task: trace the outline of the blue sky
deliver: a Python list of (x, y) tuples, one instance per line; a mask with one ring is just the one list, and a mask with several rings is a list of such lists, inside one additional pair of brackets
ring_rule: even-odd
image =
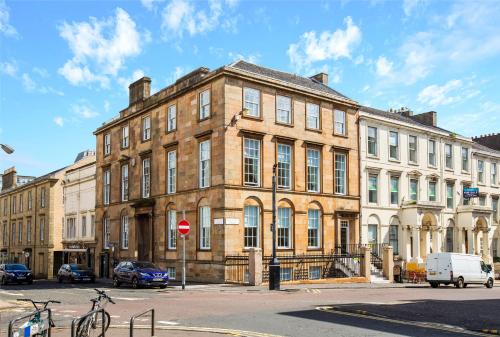
[(500, 27), (500, 1), (464, 2), (412, 0), (398, 1), (275, 1), (213, 0), (208, 2), (181, 0), (151, 1), (0, 1), (0, 143), (10, 144), (17, 151), (11, 156), (0, 153), (0, 170), (16, 165), (19, 174), (39, 175), (71, 163), (79, 151), (96, 146), (93, 132), (101, 123), (110, 119), (128, 104), (127, 85), (143, 75), (151, 77), (153, 92), (163, 88), (183, 74), (199, 66), (215, 68), (240, 58), (269, 67), (309, 76), (321, 71), (329, 72), (330, 86), (363, 104), (384, 109), (406, 106), (417, 112), (432, 110), (438, 111), (438, 125), (468, 136), (500, 131)]

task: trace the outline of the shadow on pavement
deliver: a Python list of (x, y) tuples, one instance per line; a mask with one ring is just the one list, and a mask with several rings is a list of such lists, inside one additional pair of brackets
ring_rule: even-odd
[[(382, 304), (360, 303), (340, 305), (328, 305), (341, 312), (360, 314), (372, 317), (384, 317), (403, 321), (424, 322), (455, 326), (474, 331), (493, 330), (500, 330), (500, 320), (498, 319), (500, 310), (500, 300), (463, 300), (459, 301), (445, 300), (419, 300), (390, 304)], [(412, 336), (429, 336), (429, 329), (421, 328), (414, 326), (405, 326), (401, 324), (385, 322), (357, 316), (349, 316), (338, 314), (333, 311), (325, 312), (317, 310), (305, 310), (307, 311), (285, 312), (280, 314), (285, 315), (329, 322), (339, 324), (346, 324), (362, 328)], [(446, 333), (445, 331), (433, 330), (432, 335), (448, 336), (457, 335), (457, 333)]]

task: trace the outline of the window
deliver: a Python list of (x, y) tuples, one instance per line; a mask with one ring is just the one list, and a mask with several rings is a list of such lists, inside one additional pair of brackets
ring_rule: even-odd
[(335, 193), (338, 194), (346, 194), (346, 154), (340, 153), (335, 153)]
[(368, 191), (368, 202), (371, 203), (377, 203), (378, 193), (378, 175), (374, 174), (369, 174)]
[(151, 137), (151, 117), (149, 116), (143, 118), (142, 123), (143, 130), (142, 135), (142, 140), (145, 141), (149, 140)]
[(104, 217), (103, 220), (103, 248), (105, 249), (109, 249), (110, 235), (109, 217)]
[(3, 245), (5, 246), (7, 245), (8, 237), (8, 230), (7, 226), (8, 228), (7, 222), (4, 222), (3, 227), (3, 236), (2, 234), (3, 241)]
[(12, 226), (11, 236), (12, 238), (12, 244), (15, 244), (16, 240), (16, 224), (14, 221), (11, 226)]
[(18, 235), (18, 243), (20, 244), (22, 243), (23, 233), (23, 226), (22, 222), (19, 222)]
[(210, 249), (211, 245), (210, 246), (211, 240), (211, 236), (210, 229), (211, 231), (211, 226), (210, 207), (206, 206), (204, 206), (199, 208), (200, 226), (200, 249)]
[(95, 233), (95, 215), (92, 214), (91, 216), (91, 220), (90, 227), (91, 237), (94, 237)]
[(108, 133), (104, 135), (104, 154), (105, 156), (110, 154), (111, 152), (111, 135), (112, 134)]
[(483, 194), (479, 196), (479, 205), (482, 206), (486, 206), (486, 195)]
[(292, 279), (293, 272), (293, 268), (289, 268), (284, 267), (280, 268), (280, 281), (291, 281)]
[(76, 237), (76, 229), (75, 218), (68, 218), (66, 222), (66, 239), (75, 239)]
[(210, 140), (206, 140), (199, 144), (199, 182), (199, 188), (205, 188), (210, 186), (210, 155), (211, 157), (210, 150)]
[(341, 135), (345, 135), (346, 133), (346, 124), (345, 111), (339, 110), (335, 110), (334, 120), (335, 124), (334, 128), (335, 132), (335, 134)]
[(493, 239), (492, 242), (492, 257), (499, 257), (498, 252), (498, 243), (500, 239), (496, 238), (498, 239)]
[(252, 186), (260, 186), (260, 140), (249, 138), (244, 138), (244, 184)]
[(307, 190), (310, 192), (320, 192), (320, 151), (315, 149), (307, 149)]
[(260, 91), (259, 91), (255, 89), (245, 87), (244, 90), (244, 109), (246, 109), (246, 115), (254, 117), (260, 117)]
[(87, 235), (87, 224), (86, 219), (87, 219), (86, 215), (83, 215), (81, 219), (82, 223), (81, 233), (82, 237), (86, 237)]
[(492, 197), (492, 208), (493, 212), (492, 213), (494, 222), (498, 222), (498, 206), (499, 198), (497, 197)]
[(462, 170), (464, 171), (468, 171), (469, 169), (469, 152), (467, 148), (462, 147), (461, 154), (462, 152)]
[(31, 242), (32, 230), (31, 218), (28, 218), (27, 221), (27, 243), (30, 243)]
[(410, 200), (415, 201), (419, 200), (418, 199), (418, 179), (413, 178), (411, 179), (410, 180)]
[(480, 183), (484, 183), (484, 161), (482, 160), (478, 160), (477, 162), (478, 178), (478, 182)]
[(12, 198), (12, 212), (14, 215), (17, 211), (17, 198), (18, 197), (14, 196)]
[(292, 150), (290, 145), (282, 144), (278, 144), (277, 165), (277, 188), (290, 189), (291, 187), (291, 154)]
[(172, 105), (167, 108), (167, 130), (168, 132), (173, 131), (176, 129), (176, 105)]
[(122, 127), (122, 139), (121, 147), (124, 148), (128, 148), (129, 146), (129, 125)]
[(308, 248), (319, 248), (320, 246), (320, 211), (317, 209), (309, 209), (308, 212)]
[(126, 164), (121, 166), (121, 200), (123, 201), (127, 201), (128, 199), (129, 179), (129, 169), (128, 164)]
[(446, 251), (449, 252), (453, 252), (454, 227), (447, 227), (446, 230)]
[(170, 280), (175, 280), (176, 278), (176, 268), (174, 267), (167, 267), (167, 271), (169, 279)]
[(123, 215), (121, 218), (121, 241), (122, 249), (128, 249), (129, 243), (129, 228), (128, 217), (127, 215)]
[(389, 230), (389, 245), (393, 247), (393, 251), (394, 255), (398, 255), (399, 254), (398, 243), (398, 225), (390, 225)]
[(321, 278), (322, 268), (321, 266), (310, 266), (309, 269), (309, 279), (312, 280), (316, 280)]
[(368, 154), (373, 156), (377, 156), (377, 142), (378, 144), (377, 137), (377, 128), (373, 127), (368, 127)]
[(429, 201), (435, 201), (437, 200), (436, 191), (437, 184), (436, 181), (429, 181), (428, 188), (429, 188), (428, 193), (428, 197)]
[(496, 163), (492, 163), (491, 166), (491, 184), (493, 185), (497, 185), (497, 165)]
[(210, 115), (210, 90), (205, 90), (199, 94), (199, 119), (202, 120), (208, 118)]
[(307, 103), (306, 108), (306, 128), (311, 129), (319, 130), (320, 128), (320, 118), (319, 105), (310, 103)]
[(7, 200), (5, 197), (4, 201), (3, 210), (3, 214), (6, 215), (7, 215)]
[[(468, 198), (463, 197), (463, 205), (469, 205), (469, 203), (470, 199)], [(465, 184), (464, 183), (463, 188), (467, 188), (471, 186)], [(462, 196), (463, 194), (463, 189), (462, 191)]]
[(41, 208), (45, 208), (46, 200), (46, 188), (44, 187), (42, 187), (41, 190), (40, 202), (40, 206)]
[(429, 140), (428, 145), (428, 164), (431, 166), (436, 166), (436, 142), (433, 140)]
[(454, 184), (448, 182), (446, 185), (446, 205), (448, 209), (453, 209), (454, 207)]
[(145, 198), (149, 198), (150, 196), (150, 173), (151, 175), (150, 168), (150, 158), (144, 158), (142, 161), (142, 197)]
[(32, 208), (32, 192), (30, 191), (28, 191), (28, 197), (27, 204), (28, 210), (31, 210)]
[(176, 210), (169, 210), (168, 213), (168, 232), (167, 230), (168, 236), (168, 249), (176, 249), (177, 229), (177, 214)]
[(19, 212), (22, 213), (23, 211), (23, 194), (20, 194), (19, 197)]
[(450, 144), (445, 144), (445, 162), (446, 168), (452, 169), (453, 167), (453, 152), (452, 145)]
[(413, 163), (417, 163), (417, 148), (418, 150), (417, 143), (417, 137), (415, 136), (410, 135), (409, 138), (409, 147), (408, 145), (409, 151), (409, 162)]
[(278, 210), (277, 238), (278, 240), (278, 248), (291, 248), (291, 208), (285, 207), (279, 207)]
[(45, 233), (45, 217), (41, 217), (40, 220), (40, 229), (39, 227), (40, 233), (40, 241), (44, 241)]
[(172, 194), (176, 192), (176, 152), (175, 150), (167, 153), (167, 193)]
[(291, 98), (283, 96), (277, 96), (276, 98), (277, 112), (277, 122), (286, 124), (290, 124), (292, 123), (291, 112)]
[(393, 131), (390, 131), (389, 136), (389, 155), (390, 159), (398, 160), (399, 158), (399, 140), (398, 133)]
[(390, 200), (392, 205), (398, 205), (399, 203), (399, 176), (391, 176), (390, 179)]
[(103, 201), (104, 205), (109, 205), (110, 201), (110, 171), (111, 170), (107, 169), (104, 171), (103, 180)]
[(259, 247), (259, 239), (260, 217), (260, 208), (257, 206), (253, 206), (249, 205), (244, 207), (244, 247), (246, 248), (255, 247)]

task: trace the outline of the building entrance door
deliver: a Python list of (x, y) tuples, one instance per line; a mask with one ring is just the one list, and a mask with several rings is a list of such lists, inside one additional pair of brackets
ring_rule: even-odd
[(373, 224), (369, 224), (368, 227), (368, 244), (373, 247), (374, 247), (377, 245), (378, 241), (378, 226)]
[(341, 252), (344, 253), (349, 253), (349, 221), (345, 220), (341, 220), (340, 222), (341, 228), (340, 238), (341, 242)]
[(150, 261), (151, 259), (150, 253), (151, 245), (151, 235), (150, 226), (151, 228), (150, 221), (150, 215), (146, 214), (137, 216), (136, 221), (137, 227), (136, 225), (137, 241), (136, 239), (137, 245), (138, 257), (139, 261)]

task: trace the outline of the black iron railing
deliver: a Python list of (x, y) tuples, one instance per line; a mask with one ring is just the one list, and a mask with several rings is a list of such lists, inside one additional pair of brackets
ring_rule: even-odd
[(369, 246), (371, 250), (371, 264), (380, 270), (383, 268), (383, 248), (389, 244), (385, 243), (379, 243), (377, 244), (368, 244), (368, 248)]

